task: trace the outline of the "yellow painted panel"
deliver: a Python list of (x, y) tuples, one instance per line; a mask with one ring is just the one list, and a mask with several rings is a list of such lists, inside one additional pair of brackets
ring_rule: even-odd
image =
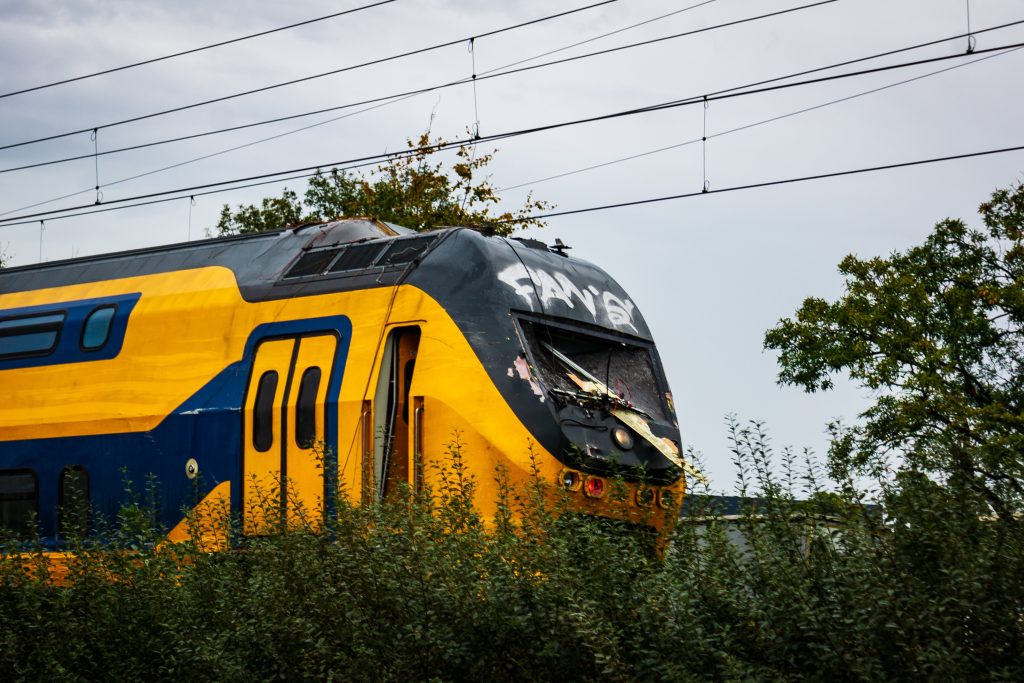
[(198, 550), (205, 552), (225, 550), (229, 547), (230, 507), (230, 482), (226, 481), (217, 485), (191, 512), (187, 517), (179, 522), (167, 535), (167, 540), (173, 542), (193, 540)]
[[(287, 402), (287, 445), (288, 513), (290, 522), (300, 526), (308, 525), (318, 530), (323, 519), (324, 499), (323, 443), (325, 438), (325, 404), (337, 347), (337, 338), (333, 335), (318, 335), (299, 338), (299, 347), (291, 382), (291, 388)], [(297, 442), (296, 408), (302, 378), (307, 369), (318, 366), (322, 373), (316, 396), (315, 425), (315, 440), (312, 448), (302, 448)]]
[(142, 295), (131, 315), (122, 350), (115, 359), (0, 371), (0, 391), (6, 400), (0, 405), (0, 440), (86, 435), (151, 429), (234, 359), (240, 358), (249, 329), (248, 310), (241, 298), (231, 271), (220, 266), (200, 269), (0, 295), (0, 310), (138, 292)]
[[(257, 348), (246, 394), (244, 413), (243, 477), (243, 503), (244, 533), (263, 534), (273, 530), (279, 521), (282, 450), (282, 409), (295, 342), (292, 338), (262, 342)], [(260, 378), (270, 372), (276, 372), (278, 377), (273, 400), (272, 423), (273, 437), (269, 448), (264, 451), (257, 450), (254, 443), (255, 404)]]
[[(408, 285), (253, 303), (242, 300), (230, 269), (211, 267), (27, 292), (0, 294), (0, 310), (136, 292), (142, 296), (132, 313), (120, 356), (110, 360), (0, 371), (0, 440), (70, 436), (150, 430), (229, 365), (241, 361), (245, 344), (255, 327), (265, 323), (340, 315), (348, 316), (353, 327), (340, 396), (338, 453), (339, 475), (350, 494), (358, 495), (361, 478), (360, 414), (363, 400), (372, 400), (377, 377), (380, 347), (389, 328), (418, 324), (422, 333), (411, 394), (424, 397), (424, 473), (429, 481), (433, 474), (432, 463), (444, 463), (445, 444), (460, 432), (464, 454), (478, 480), (482, 508), (494, 507), (493, 468), (502, 464), (517, 481), (529, 477), (531, 436), (505, 401), (458, 328), (444, 309), (423, 291)], [(261, 367), (279, 366), (279, 391), (284, 392), (289, 341), (284, 341), (275, 359), (258, 357)], [(535, 446), (542, 477), (552, 483), (562, 467), (552, 455)], [(280, 444), (271, 449), (279, 455), (276, 464), (250, 468), (251, 433), (246, 433), (246, 474), (259, 471), (263, 477), (280, 468)], [(247, 395), (246, 419), (251, 418), (251, 396)], [(507, 330), (494, 333), (514, 335), (511, 319)]]

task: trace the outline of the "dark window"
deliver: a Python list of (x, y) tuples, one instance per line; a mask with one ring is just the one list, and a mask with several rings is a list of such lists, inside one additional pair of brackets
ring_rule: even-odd
[(411, 387), (415, 365), (415, 357), (406, 361), (403, 372), (404, 378), (403, 395), (403, 419), (408, 425), (409, 417), (409, 400)]
[(81, 341), (81, 347), (85, 350), (95, 350), (104, 346), (108, 339), (116, 310), (116, 306), (104, 306), (95, 309), (89, 314), (84, 323)]
[(35, 473), (31, 470), (23, 469), (16, 470), (0, 470), (0, 528), (12, 531), (20, 535), (29, 535), (33, 533), (35, 520), (38, 513), (38, 487)]
[(278, 373), (272, 370), (264, 373), (259, 379), (255, 401), (253, 421), (253, 447), (260, 452), (264, 452), (270, 449), (273, 443), (274, 401), (276, 394), (278, 382)]
[(363, 244), (348, 246), (331, 268), (330, 272), (337, 272), (349, 270), (356, 270), (369, 267), (373, 264), (383, 245), (381, 242), (375, 242)]
[(576, 331), (524, 320), (522, 327), (536, 362), (542, 384), (552, 390), (577, 394), (583, 391), (575, 380), (595, 381), (598, 387), (646, 413), (656, 420), (667, 420), (664, 398), (656, 377), (650, 348), (614, 338), (592, 335), (583, 330)]
[(0, 358), (4, 358), (45, 355), (52, 351), (56, 346), (59, 334), (66, 315), (62, 312), (0, 320)]
[(378, 263), (382, 265), (396, 265), (409, 263), (420, 256), (431, 244), (436, 239), (436, 235), (430, 235), (398, 240), (394, 241), (385, 252)]
[(321, 369), (317, 367), (309, 367), (303, 374), (300, 382), (296, 410), (296, 444), (302, 448), (309, 448), (314, 445), (316, 434), (316, 402), (321, 376)]
[(312, 275), (317, 275), (322, 274), (334, 257), (341, 250), (337, 249), (329, 249), (305, 253), (285, 275), (285, 278), (294, 278)]
[(88, 529), (89, 505), (89, 481), (88, 474), (84, 467), (75, 465), (64, 468), (60, 474), (59, 489), (58, 527), (61, 535), (66, 536), (84, 536)]

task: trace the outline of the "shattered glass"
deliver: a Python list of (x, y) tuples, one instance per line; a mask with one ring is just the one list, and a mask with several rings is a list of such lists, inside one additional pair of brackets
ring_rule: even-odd
[[(647, 347), (543, 324), (538, 322), (522, 320), (522, 325), (542, 382), (549, 389), (577, 394), (586, 393), (572, 375), (585, 382), (595, 379), (598, 391), (606, 391), (616, 399), (636, 408), (658, 421), (667, 421), (666, 409), (655, 374), (651, 352)], [(558, 357), (558, 352), (590, 376), (581, 376)]]

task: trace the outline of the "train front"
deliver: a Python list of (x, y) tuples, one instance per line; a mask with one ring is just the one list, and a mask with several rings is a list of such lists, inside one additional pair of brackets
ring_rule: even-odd
[(523, 474), (528, 470), (524, 458), (532, 447), (540, 474), (565, 492), (573, 509), (664, 531), (674, 526), (684, 491), (684, 472), (693, 468), (682, 458), (680, 433), (671, 396), (654, 342), (638, 309), (621, 287), (600, 268), (537, 241), (486, 236), (465, 228), (446, 235), (408, 280), (437, 300), (456, 323), (519, 424), (507, 424), (509, 434), (525, 429), (531, 443), (511, 444), (509, 455)]

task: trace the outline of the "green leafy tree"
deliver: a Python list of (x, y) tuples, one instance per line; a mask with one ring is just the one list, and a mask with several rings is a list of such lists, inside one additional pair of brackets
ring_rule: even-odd
[(850, 254), (838, 265), (845, 280), (845, 292), (835, 303), (808, 297), (793, 318), (783, 319), (765, 335), (765, 347), (779, 352), (779, 383), (799, 386), (810, 392), (831, 389), (835, 375), (842, 373), (874, 393), (874, 401), (854, 427), (837, 427), (830, 455), (832, 465), (877, 474), (891, 467), (897, 472), (898, 487), (944, 485), (955, 495), (965, 517), (995, 513), (1011, 521), (1024, 500), (1024, 249), (1024, 185), (997, 191), (980, 208), (985, 230), (972, 229), (956, 218), (940, 221), (922, 244), (884, 258), (861, 259)]
[(341, 217), (368, 216), (423, 231), (445, 226), (466, 226), (484, 228), (505, 236), (518, 228), (544, 225), (541, 220), (529, 217), (534, 213), (552, 208), (552, 204), (528, 196), (522, 207), (513, 211), (499, 211), (500, 199), (483, 170), (492, 161), (494, 152), (477, 156), (472, 146), (463, 144), (457, 151), (457, 160), (448, 171), (441, 162), (434, 163), (431, 158), (446, 141), (439, 138), (432, 141), (427, 132), (414, 141), (408, 140), (410, 152), (392, 155), (371, 174), (354, 173), (333, 169), (326, 173), (318, 172), (310, 181), (304, 197), (300, 200), (296, 192), (285, 189), (280, 197), (264, 198), (260, 205), (243, 205), (233, 212), (227, 204), (223, 208), (215, 230), (222, 235), (258, 232), (302, 223), (323, 221)]

